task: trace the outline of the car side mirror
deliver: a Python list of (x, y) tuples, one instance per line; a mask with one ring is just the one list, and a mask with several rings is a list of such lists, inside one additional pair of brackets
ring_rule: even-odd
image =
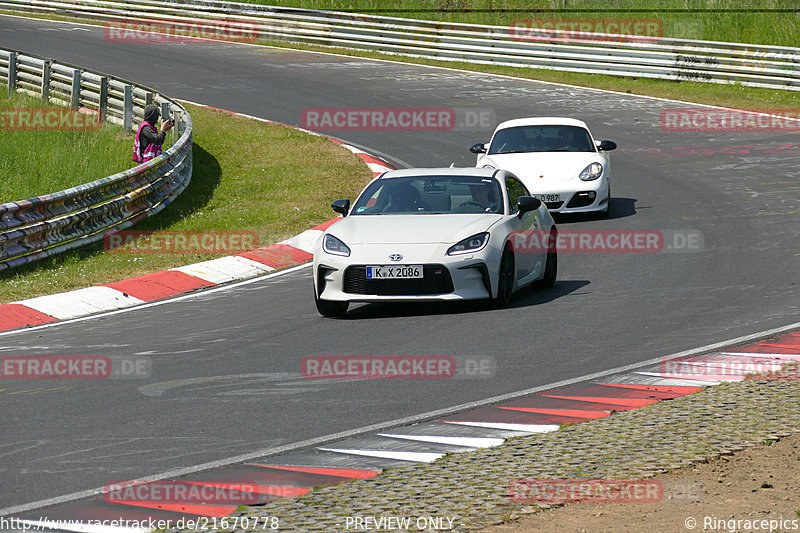
[(340, 214), (344, 217), (346, 217), (350, 207), (350, 199), (341, 199), (335, 201), (331, 204), (331, 208), (336, 212)]
[(469, 148), (469, 151), (475, 154), (487, 153), (486, 152), (486, 148), (484, 143), (476, 143)]
[(616, 149), (617, 148), (617, 144), (613, 141), (609, 140), (603, 140), (597, 145), (599, 150), (604, 151), (611, 151)]
[(541, 200), (537, 198), (529, 196), (520, 196), (518, 199), (517, 206), (519, 211), (518, 216), (521, 220), (525, 213), (539, 209), (542, 204)]

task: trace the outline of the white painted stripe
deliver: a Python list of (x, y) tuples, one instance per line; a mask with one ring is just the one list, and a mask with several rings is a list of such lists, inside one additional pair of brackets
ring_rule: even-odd
[(731, 352), (719, 352), (720, 354), (737, 356), (746, 357), (761, 357), (794, 360), (800, 359), (800, 354), (792, 354), (770, 353), (753, 353)]
[[(697, 387), (708, 386), (717, 384), (717, 382), (710, 382), (706, 384), (700, 383), (696, 380), (691, 380), (672, 378), (665, 378), (660, 374), (653, 376), (644, 376), (639, 372), (623, 376), (618, 379), (606, 380), (605, 383), (614, 384), (624, 384), (650, 386), (686, 386)], [(581, 401), (589, 401), (585, 399)]]
[(357, 155), (363, 155), (361, 154), (369, 155), (364, 152), (364, 151), (357, 148), (346, 143), (339, 144)]
[(369, 450), (347, 449), (323, 448), (318, 448), (319, 450), (338, 453), (372, 457), (398, 460), (405, 461), (430, 463), (446, 455), (445, 453), (411, 452), (389, 451)]
[(220, 284), (241, 279), (244, 279), (256, 276), (275, 270), (274, 268), (246, 258), (237, 256), (227, 256), (220, 258), (175, 268), (169, 270), (179, 271), (215, 284)]
[(149, 530), (145, 528), (138, 528), (114, 526), (105, 526), (78, 522), (70, 523), (67, 521), (54, 521), (46, 520), (42, 521), (24, 520), (15, 521), (24, 526), (29, 526), (29, 530), (33, 531), (45, 529), (86, 533), (147, 533)]
[(544, 433), (558, 430), (560, 426), (552, 424), (525, 424), (503, 423), (479, 422), (448, 421), (443, 420), (442, 422), (453, 424), (487, 428), (492, 429), (498, 429), (518, 431), (528, 433)]
[(384, 165), (373, 163), (367, 163), (368, 167), (374, 172), (377, 172), (382, 173), (393, 169), (390, 168)]
[(63, 293), (43, 296), (14, 302), (59, 319), (68, 319), (104, 311), (115, 310), (144, 303), (141, 299), (126, 295), (120, 291), (107, 287), (90, 287)]
[(506, 441), (502, 438), (461, 437), (446, 436), (411, 435), (397, 434), (379, 434), (379, 436), (391, 438), (402, 439), (440, 444), (461, 446), (469, 448), (485, 448), (497, 446)]
[[(680, 378), (697, 386), (711, 386), (724, 381), (737, 381), (743, 379), (743, 375), (737, 379), (711, 379), (706, 376), (706, 379), (695, 378), (688, 376), (685, 378)], [(664, 374), (653, 372), (643, 372), (637, 371), (636, 374), (647, 376), (652, 376), (667, 379), (671, 378), (664, 378)], [(736, 378), (736, 376), (731, 376), (731, 378)]]
[(294, 247), (309, 253), (313, 253), (317, 240), (323, 235), (324, 231), (311, 229), (305, 231), (298, 235), (284, 241), (282, 241), (278, 244), (286, 244)]

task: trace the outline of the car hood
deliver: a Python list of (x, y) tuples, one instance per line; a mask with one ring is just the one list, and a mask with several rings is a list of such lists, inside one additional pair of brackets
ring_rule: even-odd
[(535, 153), (492, 154), (482, 161), (481, 165), (490, 164), (495, 167), (512, 172), (523, 180), (542, 179), (548, 182), (576, 179), (580, 173), (590, 164), (594, 162), (605, 164), (604, 160), (598, 153), (590, 152), (533, 152)]
[(394, 244), (405, 244), (454, 243), (472, 235), (486, 231), (504, 217), (498, 214), (412, 214), (410, 215), (357, 215), (349, 216), (330, 226), (327, 231), (349, 245), (389, 243)]

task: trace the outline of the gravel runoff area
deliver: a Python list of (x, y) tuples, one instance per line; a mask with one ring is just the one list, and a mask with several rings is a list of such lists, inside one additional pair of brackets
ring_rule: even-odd
[[(748, 380), (720, 384), (696, 393), (629, 411), (617, 412), (607, 417), (566, 426), (555, 432), (514, 438), (500, 446), (446, 456), (430, 464), (417, 464), (387, 470), (377, 477), (315, 489), (307, 495), (244, 508), (233, 516), (278, 517), (281, 531), (354, 531), (367, 529), (357, 526), (356, 518), (412, 517), (409, 527), (399, 526), (400, 522), (369, 523), (369, 529), (423, 531), (445, 530), (472, 531), (502, 523), (549, 508), (550, 504), (512, 501), (510, 487), (513, 481), (523, 479), (575, 479), (640, 480), (737, 452), (770, 441), (776, 441), (800, 432), (800, 380)], [(671, 486), (665, 481), (663, 498), (703, 499), (692, 487)], [(419, 517), (435, 517), (427, 529)]]

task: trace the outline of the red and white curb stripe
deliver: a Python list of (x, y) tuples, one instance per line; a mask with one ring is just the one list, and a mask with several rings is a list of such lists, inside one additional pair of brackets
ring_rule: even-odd
[[(330, 445), (278, 455), (252, 462), (193, 473), (179, 479), (183, 482), (225, 488), (234, 492), (246, 482), (249, 488), (248, 503), (252, 503), (252, 493), (258, 493), (261, 504), (285, 497), (296, 497), (310, 492), (314, 487), (376, 476), (384, 469), (413, 462), (430, 463), (447, 454), (500, 445), (509, 437), (554, 431), (564, 424), (607, 417), (615, 411), (633, 410), (662, 401), (676, 398), (701, 390), (706, 386), (736, 379), (746, 379), (749, 370), (759, 364), (774, 368), (800, 360), (800, 331), (792, 331), (773, 338), (715, 352), (678, 358), (682, 369), (698, 368), (675, 380), (664, 360), (648, 370), (629, 370), (610, 376), (601, 382), (582, 381), (493, 405), (465, 411), (429, 422), (408, 425), (372, 435), (350, 437)], [(112, 500), (99, 496), (63, 503), (48, 508), (13, 514), (31, 526), (45, 523), (40, 515), (46, 513), (48, 525), (56, 527), (56, 520), (74, 520), (78, 522), (69, 525), (59, 524), (56, 529), (70, 531), (125, 532), (145, 531), (141, 529), (94, 526), (89, 522), (107, 516), (129, 520), (176, 520), (226, 516), (236, 510), (236, 502), (224, 504), (190, 504), (178, 502)], [(741, 370), (739, 375), (731, 375), (731, 370)]]
[[(255, 277), (280, 269), (305, 263), (312, 259), (315, 244), (326, 228), (340, 219), (335, 218), (277, 244), (232, 256), (227, 256), (128, 279), (104, 285), (17, 301), (0, 306), (0, 332), (126, 308), (149, 302), (231, 282)], [(331, 139), (363, 159), (375, 176), (394, 168), (388, 163), (360, 149), (335, 139)], [(320, 134), (253, 116), (212, 108), (260, 121), (296, 129), (315, 135)]]

